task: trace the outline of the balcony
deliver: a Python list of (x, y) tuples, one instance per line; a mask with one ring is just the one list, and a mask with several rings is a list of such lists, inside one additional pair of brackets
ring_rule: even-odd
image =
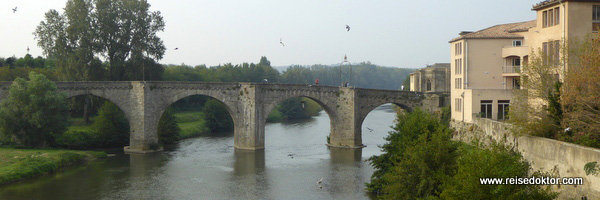
[(503, 76), (520, 76), (521, 68), (521, 66), (503, 66)]
[(502, 48), (502, 57), (505, 58), (511, 56), (523, 57), (529, 54), (529, 47), (527, 46), (514, 47), (510, 46), (511, 47), (506, 47)]

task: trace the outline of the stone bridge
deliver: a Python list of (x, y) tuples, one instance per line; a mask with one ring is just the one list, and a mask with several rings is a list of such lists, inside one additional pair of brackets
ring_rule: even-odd
[[(383, 90), (298, 84), (235, 83), (174, 82), (57, 82), (58, 89), (66, 93), (68, 97), (83, 95), (92, 95), (104, 98), (114, 103), (125, 113), (130, 125), (130, 146), (125, 148), (125, 152), (152, 152), (150, 147), (158, 142), (157, 127), (161, 116), (168, 107), (179, 100), (192, 95), (205, 95), (216, 99), (225, 104), (234, 122), (234, 147), (240, 149), (255, 150), (264, 149), (264, 139), (266, 119), (273, 108), (284, 100), (295, 97), (307, 97), (321, 105), (330, 118), (330, 146), (336, 147), (357, 148), (362, 147), (361, 128), (363, 121), (370, 111), (383, 104), (393, 103), (407, 110), (411, 110), (416, 107), (423, 107), (431, 111), (444, 104), (444, 95), (429, 93), (422, 93), (388, 90)], [(0, 83), (0, 98), (7, 97), (9, 83)]]

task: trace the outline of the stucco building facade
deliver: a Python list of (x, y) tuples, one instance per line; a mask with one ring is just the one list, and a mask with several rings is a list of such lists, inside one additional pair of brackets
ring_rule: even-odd
[[(512, 90), (521, 89), (521, 67), (528, 63), (531, 52), (540, 52), (552, 59), (558, 59), (561, 53), (560, 48), (566, 43), (583, 39), (589, 34), (600, 30), (600, 0), (547, 0), (533, 6), (532, 10), (538, 14), (535, 20), (497, 25), (474, 32), (463, 31), (455, 38), (450, 41), (450, 83), (452, 114), (452, 119), (457, 121), (472, 122), (474, 116), (498, 120), (505, 120), (508, 112), (512, 98)], [(556, 77), (562, 80), (564, 72), (569, 70), (567, 64), (560, 64)]]

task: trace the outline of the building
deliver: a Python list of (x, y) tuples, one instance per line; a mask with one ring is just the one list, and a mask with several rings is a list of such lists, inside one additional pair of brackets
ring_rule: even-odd
[[(474, 32), (461, 32), (458, 37), (450, 40), (451, 70), (451, 93), (452, 119), (459, 121), (472, 122), (474, 116), (478, 116), (498, 120), (505, 120), (509, 108), (513, 89), (520, 89), (520, 70), (522, 65), (527, 63), (531, 52), (540, 50), (552, 59), (559, 59), (560, 48), (565, 42), (582, 39), (591, 32), (597, 32), (600, 28), (600, 0), (547, 0), (533, 6), (532, 10), (537, 13), (537, 20), (497, 25)], [(568, 70), (568, 66), (564, 63), (557, 77), (563, 78), (559, 75)]]
[(436, 63), (436, 64), (428, 66), (422, 69), (419, 69), (414, 72), (410, 74), (410, 91), (423, 92), (441, 92), (450, 93), (450, 63)]

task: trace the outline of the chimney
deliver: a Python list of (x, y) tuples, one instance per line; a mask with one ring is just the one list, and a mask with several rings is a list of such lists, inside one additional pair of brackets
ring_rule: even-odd
[(474, 32), (472, 31), (462, 31), (458, 34), (461, 36)]

